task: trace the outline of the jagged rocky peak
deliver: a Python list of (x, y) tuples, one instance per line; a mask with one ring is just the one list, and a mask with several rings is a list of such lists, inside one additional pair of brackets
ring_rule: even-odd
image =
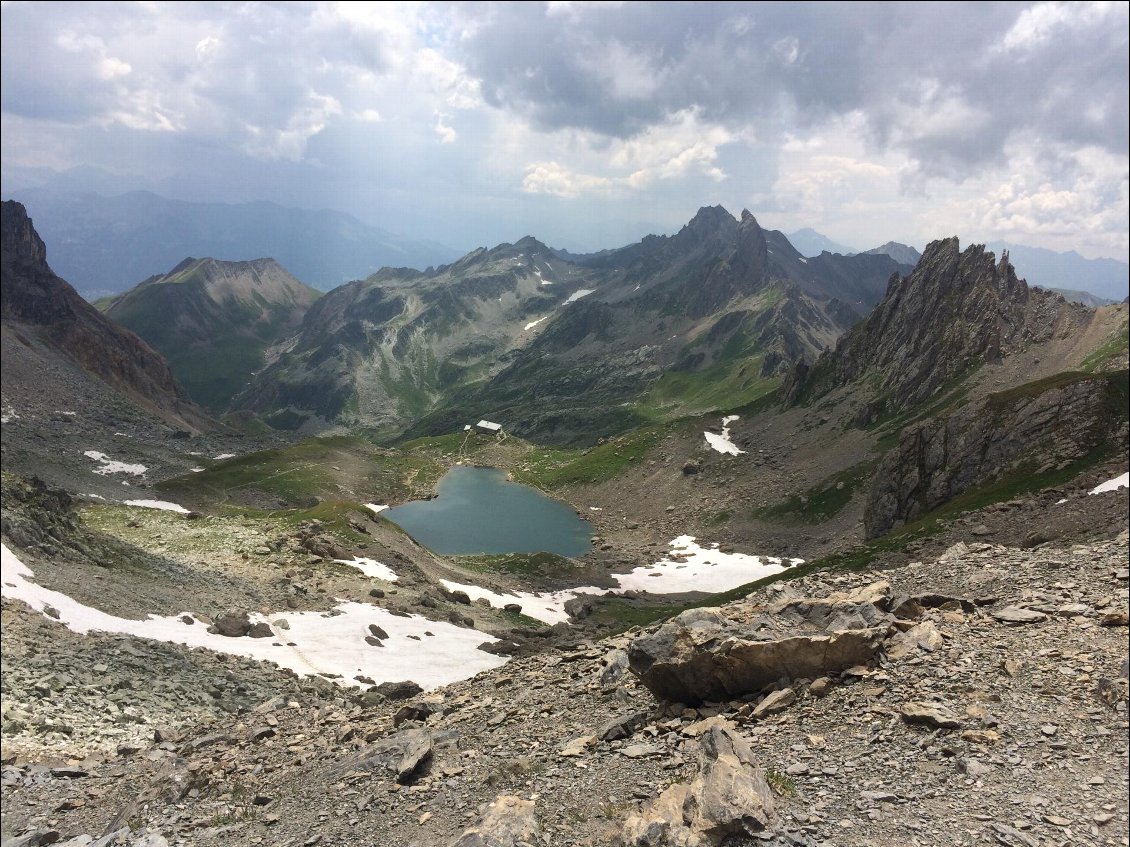
[(912, 273), (905, 277), (891, 276), (886, 296), (873, 312), (840, 340), (834, 352), (822, 357), (807, 376), (811, 383), (797, 396), (814, 396), (867, 376), (869, 385), (879, 389), (873, 405), (894, 411), (924, 400), (945, 383), (1022, 346), (1045, 341), (1068, 325), (1076, 327), (1087, 312), (1075, 310), (1064, 302), (1054, 303), (1044, 291), (1032, 290), (1017, 275), (1006, 254), (999, 260), (980, 243), (961, 250), (957, 236), (931, 242)]
[(717, 235), (728, 237), (732, 236), (738, 226), (738, 222), (729, 211), (720, 205), (699, 208), (696, 214), (680, 231), (676, 236), (677, 239), (690, 239), (698, 241)]

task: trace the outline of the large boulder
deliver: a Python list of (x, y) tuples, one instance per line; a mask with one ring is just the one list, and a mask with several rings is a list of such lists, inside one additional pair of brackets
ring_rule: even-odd
[(248, 634), (252, 626), (247, 612), (240, 610), (232, 610), (223, 613), (216, 617), (214, 625), (215, 630), (220, 634), (227, 637), (242, 637)]
[(764, 606), (732, 606), (725, 614), (718, 608), (688, 610), (661, 625), (657, 630), (634, 640), (628, 650), (630, 669), (657, 698), (689, 704), (727, 700), (758, 691), (782, 679), (813, 679), (873, 661), (894, 621), (885, 608), (889, 600), (886, 583), (878, 583), (848, 594), (835, 594), (823, 599), (791, 599)]
[(715, 717), (708, 729), (700, 736), (699, 772), (693, 782), (671, 785), (649, 806), (626, 819), (621, 836), (624, 847), (714, 847), (730, 837), (753, 836), (768, 829), (774, 818), (774, 804), (769, 786), (748, 745), (736, 732), (733, 723)]
[(334, 772), (339, 779), (350, 773), (365, 772), (376, 772), (394, 775), (398, 783), (410, 783), (430, 762), (434, 747), (433, 737), (427, 730), (420, 728), (410, 728), (396, 733), (376, 742), (357, 755), (340, 764)]
[(535, 802), (510, 795), (500, 795), (488, 807), (477, 824), (467, 830), (453, 843), (451, 847), (516, 847), (538, 843), (540, 834), (535, 815)]

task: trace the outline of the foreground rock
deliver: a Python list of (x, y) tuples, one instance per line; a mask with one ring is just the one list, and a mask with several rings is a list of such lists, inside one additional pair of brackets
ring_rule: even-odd
[(542, 842), (535, 814), (535, 803), (516, 796), (504, 795), (498, 797), (488, 808), (477, 825), (469, 829), (453, 843), (451, 847), (524, 847)]
[(622, 840), (625, 847), (712, 847), (730, 836), (751, 836), (769, 829), (774, 817), (774, 805), (764, 772), (759, 766), (749, 746), (735, 731), (734, 725), (719, 719), (712, 719), (712, 724), (700, 737), (700, 772), (692, 782), (676, 784), (665, 790), (651, 806), (628, 819), (623, 827)]
[(662, 699), (689, 704), (725, 700), (758, 691), (782, 679), (812, 679), (873, 662), (895, 618), (884, 610), (890, 599), (887, 585), (880, 583), (851, 593), (834, 595), (825, 599), (792, 599), (760, 607), (744, 607), (723, 612), (719, 609), (692, 609), (664, 624), (654, 633), (634, 640), (628, 651), (630, 668), (653, 694)]

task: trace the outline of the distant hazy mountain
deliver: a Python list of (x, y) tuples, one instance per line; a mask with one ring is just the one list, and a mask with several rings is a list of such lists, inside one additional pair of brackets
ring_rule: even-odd
[(997, 252), (1008, 249), (1010, 259), (1018, 275), (1030, 284), (1049, 289), (1065, 289), (1072, 292), (1087, 292), (1109, 300), (1120, 302), (1130, 293), (1130, 265), (1113, 259), (1087, 259), (1072, 251), (1061, 253), (1046, 249), (995, 241), (988, 244), (988, 248)]
[(856, 251), (852, 248), (836, 242), (824, 235), (810, 228), (804, 228), (786, 235), (789, 241), (801, 255), (811, 258), (819, 255), (823, 252), (836, 253), (844, 255), (853, 255)]
[(265, 350), (294, 332), (320, 293), (298, 281), (272, 258), (239, 263), (187, 258), (166, 274), (152, 277), (106, 304), (105, 314), (138, 335), (165, 356), (173, 373), (194, 400), (216, 412), (224, 412), (234, 394), (242, 390), (255, 372), (263, 368)]
[(898, 262), (912, 267), (916, 265), (922, 256), (917, 249), (911, 246), (896, 242), (890, 241), (878, 247), (862, 252), (867, 255), (886, 255), (892, 257)]
[(1059, 288), (1051, 288), (1050, 290), (1062, 296), (1070, 302), (1078, 303), (1092, 308), (1096, 308), (1117, 303), (1118, 301), (1095, 295), (1090, 292)]
[(167, 271), (186, 256), (206, 256), (235, 261), (267, 257), (275, 258), (301, 280), (323, 290), (367, 276), (385, 266), (425, 268), (454, 260), (460, 252), (437, 243), (407, 240), (341, 212), (288, 208), (265, 202), (238, 204), (200, 203), (172, 200), (142, 190), (111, 197), (93, 193), (71, 193), (31, 188), (18, 194), (46, 241), (52, 245), (52, 265), (88, 299), (120, 293), (144, 278)]

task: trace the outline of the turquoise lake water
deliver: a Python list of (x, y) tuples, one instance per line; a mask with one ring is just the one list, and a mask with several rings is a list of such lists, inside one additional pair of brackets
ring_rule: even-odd
[(496, 469), (459, 466), (451, 469), (438, 483), (438, 497), (428, 501), (414, 501), (381, 513), (427, 548), (444, 555), (459, 555), (548, 552), (566, 556), (579, 556), (589, 552), (595, 528), (567, 505), (547, 497), (534, 488), (508, 481), (504, 472)]

